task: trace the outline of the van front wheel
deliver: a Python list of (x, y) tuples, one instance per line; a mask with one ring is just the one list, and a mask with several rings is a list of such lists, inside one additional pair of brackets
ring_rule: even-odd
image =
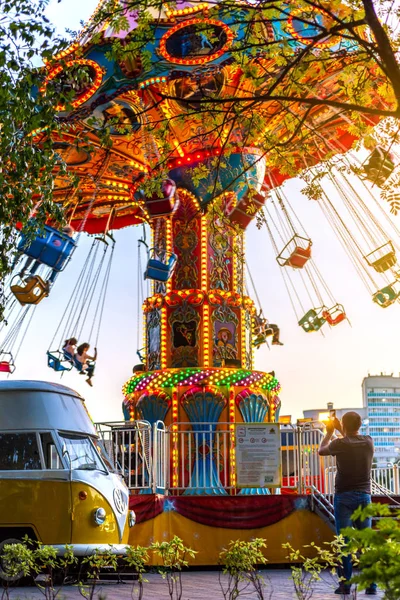
[(12, 538), (8, 538), (0, 542), (0, 580), (10, 582), (15, 582), (20, 580), (28, 574), (26, 569), (24, 566), (24, 558), (21, 556), (19, 559), (18, 555), (12, 565), (9, 561), (7, 561), (3, 554), (3, 549), (5, 545), (18, 544), (24, 545), (20, 539)]

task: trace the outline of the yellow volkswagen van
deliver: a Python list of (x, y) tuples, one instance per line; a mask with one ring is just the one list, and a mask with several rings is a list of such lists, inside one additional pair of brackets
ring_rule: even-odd
[(105, 548), (119, 554), (125, 554), (130, 527), (134, 525), (135, 516), (128, 506), (129, 496), (127, 487), (121, 477), (115, 472), (102, 447), (81, 396), (65, 386), (38, 381), (2, 381), (0, 385), (0, 556), (2, 545), (22, 540), (25, 535), (62, 550), (66, 544), (72, 545), (75, 555), (84, 556)]

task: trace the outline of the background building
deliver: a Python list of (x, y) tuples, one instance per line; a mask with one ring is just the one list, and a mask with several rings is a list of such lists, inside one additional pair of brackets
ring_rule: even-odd
[[(340, 408), (335, 408), (337, 418), (341, 419), (344, 413), (351, 411), (357, 411), (363, 420), (363, 425), (361, 429), (361, 433), (369, 435), (373, 438), (375, 449), (375, 458), (379, 467), (390, 463), (397, 462), (400, 458), (400, 377), (381, 373), (380, 375), (369, 375), (362, 380), (362, 407)], [(316, 421), (324, 421), (329, 417), (329, 410), (334, 408), (333, 403), (328, 403), (326, 408), (318, 408), (303, 411), (304, 418)]]
[(364, 421), (366, 417), (366, 412), (364, 408), (359, 407), (345, 408), (338, 408), (334, 407), (333, 403), (327, 403), (326, 408), (321, 408), (306, 410), (303, 411), (303, 415), (305, 419), (311, 419), (314, 421), (324, 421), (328, 419), (329, 415), (329, 411), (335, 408), (337, 418), (340, 420), (345, 413), (351, 411), (355, 411), (360, 414), (361, 417)]
[(393, 374), (387, 375), (382, 373), (379, 375), (369, 375), (363, 380), (362, 384), (363, 406), (365, 410), (366, 421), (365, 424), (365, 433), (369, 434), (373, 438), (375, 447), (375, 454), (378, 464), (392, 462), (399, 460), (400, 456), (400, 377), (394, 377)]

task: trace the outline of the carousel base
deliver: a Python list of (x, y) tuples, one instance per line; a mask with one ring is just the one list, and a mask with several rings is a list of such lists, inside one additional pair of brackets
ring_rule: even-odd
[(265, 555), (270, 564), (288, 564), (287, 551), (281, 547), (283, 543), (288, 542), (296, 549), (301, 549), (304, 556), (308, 556), (309, 548), (302, 548), (312, 542), (320, 545), (333, 539), (333, 532), (321, 518), (311, 511), (310, 497), (301, 495), (241, 496), (220, 496), (216, 497), (196, 496), (133, 495), (130, 499), (130, 506), (136, 513), (137, 521), (135, 527), (131, 530), (129, 544), (148, 546), (155, 541), (161, 542), (170, 540), (175, 535), (181, 538), (184, 544), (197, 552), (196, 557), (190, 561), (191, 566), (211, 566), (219, 564), (219, 555), (230, 542), (238, 539), (250, 541), (256, 538), (264, 538), (267, 544)]

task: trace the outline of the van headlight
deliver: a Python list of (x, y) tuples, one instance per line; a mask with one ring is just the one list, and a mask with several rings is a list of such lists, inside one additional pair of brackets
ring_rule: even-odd
[(94, 511), (94, 520), (96, 524), (100, 526), (100, 525), (104, 524), (104, 523), (106, 519), (106, 512), (104, 508), (99, 508)]
[(136, 515), (134, 511), (132, 510), (130, 510), (128, 514), (128, 521), (129, 527), (133, 527), (135, 525), (136, 521)]

